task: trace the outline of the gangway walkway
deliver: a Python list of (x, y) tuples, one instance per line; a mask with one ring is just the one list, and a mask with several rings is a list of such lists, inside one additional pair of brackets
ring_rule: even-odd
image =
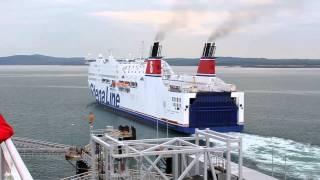
[(65, 153), (73, 146), (62, 144), (49, 142), (47, 141), (37, 140), (26, 138), (16, 137), (12, 137), (13, 141), (21, 156), (31, 156), (50, 155), (65, 155)]

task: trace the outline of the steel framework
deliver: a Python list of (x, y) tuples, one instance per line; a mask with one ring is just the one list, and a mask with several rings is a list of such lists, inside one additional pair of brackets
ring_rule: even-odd
[[(202, 130), (197, 129), (194, 137), (180, 137), (155, 139), (127, 140), (122, 141), (107, 133), (101, 134), (93, 132), (90, 139), (91, 151), (91, 161), (92, 179), (106, 179), (110, 180), (117, 179), (138, 179), (142, 180), (147, 179), (166, 179), (164, 180), (174, 179), (181, 180), (187, 177), (192, 177), (200, 176), (203, 180), (212, 179), (216, 180), (222, 178), (229, 180), (234, 176), (231, 172), (231, 151), (237, 153), (238, 161), (238, 170), (237, 179), (242, 179), (242, 139), (213, 131), (208, 129)], [(172, 160), (164, 166), (168, 167), (172, 167), (172, 173), (167, 173), (163, 170), (160, 162), (169, 158)]]

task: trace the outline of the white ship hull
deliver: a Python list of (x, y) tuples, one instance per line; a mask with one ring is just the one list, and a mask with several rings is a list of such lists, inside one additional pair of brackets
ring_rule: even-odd
[(116, 60), (111, 57), (107, 59), (101, 57), (94, 61), (90, 62), (88, 81), (91, 91), (97, 102), (117, 111), (123, 112), (141, 121), (153, 124), (158, 123), (162, 125), (168, 126), (172, 129), (186, 133), (193, 133), (196, 128), (208, 128), (220, 131), (238, 131), (242, 130), (244, 121), (243, 114), (244, 101), (242, 92), (231, 91), (233, 86), (225, 83), (216, 77), (194, 76), (183, 76), (175, 75), (168, 64), (161, 59), (161, 75), (146, 73), (146, 68), (150, 68), (153, 73), (153, 67), (149, 67), (148, 62), (144, 60)]

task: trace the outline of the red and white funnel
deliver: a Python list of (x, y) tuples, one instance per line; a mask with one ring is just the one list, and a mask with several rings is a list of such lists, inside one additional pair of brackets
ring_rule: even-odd
[(215, 59), (214, 55), (216, 46), (215, 47), (215, 43), (205, 43), (204, 50), (203, 48), (203, 53), (199, 63), (197, 72), (197, 76), (215, 76)]
[(159, 43), (160, 42), (154, 42), (154, 45), (152, 46), (149, 59), (147, 61), (146, 71), (145, 72), (146, 76), (162, 77), (161, 76), (162, 71), (161, 66), (161, 59), (162, 61), (161, 52), (161, 47)]

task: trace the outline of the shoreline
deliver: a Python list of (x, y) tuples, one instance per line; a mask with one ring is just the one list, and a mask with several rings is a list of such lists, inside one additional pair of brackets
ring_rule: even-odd
[[(280, 66), (272, 65), (254, 65), (250, 66), (244, 65), (245, 66), (233, 65), (228, 65), (230, 66), (223, 65), (221, 66), (217, 65), (217, 67), (224, 68), (258, 68), (275, 69), (279, 68), (280, 69), (292, 69), (296, 68), (314, 69), (320, 68), (320, 64), (319, 66), (297, 65), (278, 65)], [(29, 67), (33, 66), (42, 67), (47, 67), (45, 66), (54, 67), (66, 66), (73, 67), (85, 67), (89, 65), (85, 64), (79, 64), (75, 65), (71, 64), (0, 64), (0, 67), (18, 67), (16, 66), (25, 67)], [(170, 66), (177, 67), (196, 67), (196, 65), (172, 65)]]

